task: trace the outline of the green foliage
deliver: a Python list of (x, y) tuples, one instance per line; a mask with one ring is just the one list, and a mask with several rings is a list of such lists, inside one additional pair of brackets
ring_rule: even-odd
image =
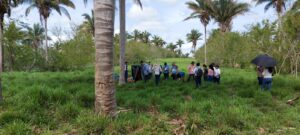
[(52, 70), (64, 70), (77, 69), (81, 69), (85, 67), (89, 64), (91, 64), (94, 59), (94, 54), (95, 50), (94, 47), (94, 43), (91, 35), (82, 33), (78, 33), (78, 35), (76, 35), (74, 39), (65, 42), (59, 45), (60, 50), (56, 50), (56, 48), (51, 48), (49, 53), (50, 57), (50, 61), (49, 66), (50, 66)]

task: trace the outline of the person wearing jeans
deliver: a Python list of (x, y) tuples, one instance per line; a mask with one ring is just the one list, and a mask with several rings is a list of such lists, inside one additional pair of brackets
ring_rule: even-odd
[(170, 70), (169, 65), (166, 64), (168, 63), (164, 63), (163, 73), (164, 75), (164, 79), (167, 80), (168, 80), (169, 76), (169, 72)]
[(273, 67), (268, 67), (270, 68), (265, 68), (262, 74), (263, 74), (263, 81), (261, 86), (261, 90), (271, 90), (272, 83), (272, 79)]
[(195, 68), (194, 69), (195, 80), (196, 88), (200, 88), (198, 87), (201, 86), (201, 80), (203, 73), (203, 71), (200, 66), (200, 63), (197, 63)]
[(193, 61), (188, 67), (188, 72), (189, 76), (187, 81), (189, 82), (191, 78), (194, 79), (195, 79), (195, 75), (194, 71), (195, 67), (195, 62)]
[(162, 71), (161, 66), (157, 64), (155, 64), (153, 68), (153, 69), (155, 76), (155, 82), (156, 86), (158, 86), (160, 79), (160, 75)]

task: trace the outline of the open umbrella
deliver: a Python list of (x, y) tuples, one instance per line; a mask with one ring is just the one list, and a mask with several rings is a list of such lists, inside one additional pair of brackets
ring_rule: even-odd
[(264, 55), (260, 55), (255, 58), (250, 62), (258, 66), (267, 67), (273, 67), (277, 65), (277, 63), (275, 59), (265, 54)]

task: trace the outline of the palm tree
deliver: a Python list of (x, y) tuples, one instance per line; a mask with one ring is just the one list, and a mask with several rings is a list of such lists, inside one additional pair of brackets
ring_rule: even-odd
[(11, 15), (11, 9), (12, 7), (16, 7), (19, 3), (19, 1), (17, 0), (1, 0), (0, 3), (0, 102), (4, 101), (3, 100), (2, 93), (2, 74), (4, 67), (4, 63), (3, 59), (4, 57), (3, 40), (3, 29), (4, 21), (4, 17), (7, 13), (8, 17)]
[(187, 41), (192, 43), (192, 47), (194, 52), (195, 52), (197, 44), (197, 41), (202, 39), (201, 38), (202, 35), (198, 30), (192, 29), (191, 32), (186, 35), (187, 37)]
[(45, 42), (46, 46), (45, 55), (46, 62), (48, 62), (48, 32), (47, 21), (52, 11), (52, 10), (56, 10), (59, 14), (63, 13), (70, 19), (71, 19), (70, 15), (67, 10), (64, 6), (70, 7), (74, 9), (75, 9), (75, 6), (72, 1), (68, 0), (23, 0), (26, 2), (30, 2), (31, 4), (26, 10), (26, 16), (28, 16), (28, 15), (32, 9), (37, 8), (39, 12), (40, 16), (41, 23), (44, 23), (45, 31)]
[(10, 24), (3, 30), (5, 31), (4, 34), (5, 40), (4, 38), (5, 46), (7, 49), (8, 58), (7, 59), (9, 63), (8, 67), (9, 71), (13, 71), (15, 66), (14, 67), (16, 59), (15, 55), (16, 51), (16, 46), (20, 45), (21, 42), (24, 38), (24, 32), (21, 27), (18, 27), (14, 21), (8, 23)]
[(87, 31), (93, 35), (94, 37), (95, 33), (94, 20), (94, 12), (95, 11), (91, 10), (91, 15), (87, 14), (86, 13), (81, 16), (84, 16), (85, 20), (84, 24), (86, 24), (87, 28), (86, 26)]
[(196, 2), (187, 2), (188, 8), (192, 10), (193, 11), (190, 16), (185, 19), (185, 20), (194, 19), (200, 19), (200, 21), (204, 27), (204, 41), (205, 39), (204, 45), (205, 63), (207, 63), (206, 52), (207, 34), (207, 26), (209, 23), (211, 18), (210, 15), (208, 8), (208, 1), (206, 0), (196, 0)]
[[(126, 0), (119, 0), (120, 16), (120, 62), (119, 60), (120, 68), (120, 74), (119, 83), (120, 85), (125, 84), (125, 58), (126, 36), (127, 38), (126, 33)], [(138, 3), (140, 6), (141, 8), (142, 6), (141, 1), (139, 0), (134, 0), (134, 2)]]
[(281, 17), (283, 12), (285, 8), (286, 2), (289, 0), (255, 0), (257, 1), (256, 5), (262, 4), (263, 3), (267, 3), (264, 9), (265, 9), (266, 12), (271, 6), (276, 9), (277, 14), (278, 18), (278, 25), (280, 29), (281, 25)]
[(141, 36), (142, 42), (146, 44), (149, 44), (151, 33), (150, 33), (146, 31), (142, 32), (140, 36)]
[(116, 117), (116, 106), (115, 91), (115, 87), (113, 77), (113, 68), (114, 70), (113, 61), (113, 50), (114, 46), (113, 44), (114, 26), (115, 4), (115, 0), (95, 0), (94, 8), (95, 14), (95, 46), (96, 50), (95, 63), (95, 112), (105, 116)]
[(171, 43), (169, 43), (166, 48), (173, 52), (175, 52), (175, 50), (177, 47), (175, 44)]
[(152, 36), (152, 38), (151, 42), (154, 46), (159, 47), (163, 47), (161, 46), (165, 45), (165, 41), (160, 37), (156, 35)]
[(135, 29), (132, 34), (133, 38), (134, 41), (138, 41), (140, 37), (141, 33), (139, 30)]
[(45, 36), (45, 29), (39, 24), (34, 24), (33, 27), (26, 27), (27, 31), (26, 36), (24, 38), (24, 42), (30, 45), (32, 45), (33, 50), (34, 48), (35, 56), (33, 62), (29, 70), (35, 66), (33, 65), (35, 65), (38, 54), (38, 50), (41, 45), (42, 45), (42, 41), (44, 40)]
[(237, 1), (233, 0), (216, 0), (212, 1), (208, 1), (207, 4), (207, 9), (209, 12), (212, 18), (217, 22), (218, 22), (220, 29), (223, 32), (227, 32), (231, 30), (232, 21), (235, 17), (244, 13), (248, 11), (250, 6), (249, 4), (245, 3), (238, 3)]
[(181, 49), (182, 45), (185, 44), (183, 40), (179, 39), (176, 43), (176, 46), (177, 44), (180, 49)]

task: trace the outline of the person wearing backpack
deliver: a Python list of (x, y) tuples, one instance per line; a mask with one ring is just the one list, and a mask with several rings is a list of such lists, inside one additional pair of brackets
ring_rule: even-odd
[(196, 88), (200, 88), (198, 87), (201, 86), (201, 79), (203, 74), (203, 70), (201, 68), (200, 63), (197, 63), (195, 69), (194, 67), (195, 79)]

